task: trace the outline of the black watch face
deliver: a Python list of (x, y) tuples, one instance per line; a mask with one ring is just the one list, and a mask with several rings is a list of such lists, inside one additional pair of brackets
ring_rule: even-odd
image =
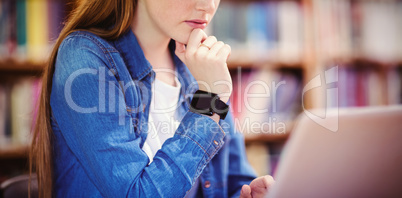
[(217, 94), (206, 92), (199, 90), (194, 94), (190, 107), (190, 110), (198, 113), (211, 116), (215, 113), (219, 115), (221, 119), (224, 119), (229, 109), (227, 105), (222, 101), (221, 101), (217, 95)]
[(209, 115), (211, 116), (213, 113), (211, 110), (211, 99), (206, 97), (202, 97), (202, 96), (200, 97), (193, 97), (190, 107), (192, 111), (195, 111), (199, 113)]

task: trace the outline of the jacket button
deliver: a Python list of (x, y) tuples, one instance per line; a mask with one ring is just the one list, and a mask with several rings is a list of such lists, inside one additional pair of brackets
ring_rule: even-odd
[(215, 139), (214, 141), (214, 144), (217, 145), (218, 145), (218, 143)]
[(211, 186), (210, 181), (206, 181), (204, 184), (205, 189), (206, 188), (209, 188)]

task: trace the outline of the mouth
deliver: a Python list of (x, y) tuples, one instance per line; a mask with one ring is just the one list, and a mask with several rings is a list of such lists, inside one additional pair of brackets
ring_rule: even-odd
[(195, 19), (193, 20), (186, 20), (185, 23), (191, 27), (195, 29), (197, 28), (204, 29), (205, 29), (208, 23), (208, 21), (207, 20)]

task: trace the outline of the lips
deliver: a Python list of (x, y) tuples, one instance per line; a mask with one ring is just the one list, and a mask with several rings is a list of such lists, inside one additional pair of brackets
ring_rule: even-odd
[(197, 28), (204, 29), (206, 28), (207, 24), (207, 20), (204, 20), (196, 19), (194, 20), (186, 20), (185, 23), (191, 27), (195, 29)]

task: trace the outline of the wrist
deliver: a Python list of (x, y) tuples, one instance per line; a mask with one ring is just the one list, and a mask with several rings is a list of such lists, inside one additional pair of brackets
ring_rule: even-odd
[(229, 110), (229, 106), (225, 103), (227, 102), (222, 101), (216, 93), (208, 92), (203, 90), (199, 90), (194, 93), (193, 98), (190, 105), (190, 111), (201, 114), (209, 116), (213, 116), (214, 114), (218, 115), (221, 119), (225, 119), (226, 116)]
[(214, 93), (218, 95), (219, 99), (226, 104), (229, 100), (231, 94), (229, 93), (231, 92), (222, 92), (217, 90), (211, 89), (212, 88), (206, 86), (202, 84), (199, 84), (199, 90), (206, 92)]

